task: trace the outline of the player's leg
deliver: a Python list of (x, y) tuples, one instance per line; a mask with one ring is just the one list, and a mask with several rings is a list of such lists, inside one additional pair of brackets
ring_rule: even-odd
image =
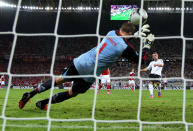
[[(22, 109), (29, 100), (30, 99), (36, 95), (37, 94), (45, 91), (51, 88), (52, 85), (52, 80), (49, 80), (44, 83), (40, 85), (30, 92), (28, 92), (24, 93), (20, 101), (19, 102), (19, 108)], [(60, 77), (61, 78), (56, 78), (53, 82), (54, 82), (54, 86), (62, 84), (64, 82), (65, 82), (64, 78)]]
[[(86, 82), (82, 79), (75, 79), (74, 82), (73, 86), (67, 91), (55, 94), (56, 95), (52, 96), (51, 104), (59, 103), (71, 98), (76, 96), (81, 93), (84, 93), (89, 89), (92, 84), (93, 83)], [(36, 102), (36, 107), (37, 107), (41, 109), (47, 109), (47, 105), (49, 102), (49, 98)]]
[(101, 79), (99, 79), (99, 83), (100, 82), (98, 89), (99, 89), (97, 93), (99, 93), (101, 88), (104, 86), (105, 86), (106, 82), (106, 80), (103, 74)]
[(100, 89), (103, 87), (102, 80), (100, 78), (99, 80), (97, 92), (98, 95), (100, 93)]
[(167, 83), (164, 83), (164, 90), (168, 89), (167, 88)]
[(132, 85), (132, 92), (136, 91), (135, 90), (135, 84), (133, 80)]
[(131, 90), (131, 81), (129, 79), (128, 84), (128, 89)]
[(4, 88), (2, 87), (5, 86), (5, 82), (3, 81), (1, 81), (1, 85), (0, 88)]
[(100, 90), (103, 86), (103, 84), (99, 84), (98, 86), (97, 93), (98, 95), (100, 92)]
[[(19, 108), (22, 109), (29, 100), (30, 99), (36, 95), (36, 94), (41, 93), (45, 91), (46, 91), (52, 87), (52, 80), (49, 80), (44, 83), (35, 88), (33, 91), (24, 93), (20, 101), (19, 102)], [(65, 68), (65, 72), (64, 70), (62, 74), (63, 76), (72, 75), (78, 75), (78, 73), (73, 63), (66, 69)], [(59, 77), (54, 80), (53, 79), (54, 85), (54, 86), (59, 85), (63, 83), (68, 81), (72, 81), (72, 79), (68, 78), (70, 79), (65, 79), (61, 76), (62, 77)]]
[(107, 83), (107, 94), (110, 94), (111, 84), (109, 83)]
[(134, 86), (135, 85), (131, 84), (132, 92), (134, 92)]
[(158, 96), (160, 99), (161, 95), (161, 83), (159, 82), (157, 82), (158, 88)]
[(148, 98), (153, 98), (154, 97), (153, 94), (153, 82), (151, 80), (148, 85), (149, 90), (150, 94), (150, 97)]
[(107, 89), (107, 94), (110, 94), (111, 85), (110, 80), (110, 76), (108, 74), (106, 77)]
[(135, 84), (134, 80), (130, 80), (130, 85), (133, 93), (135, 90)]
[[(65, 100), (69, 99), (76, 96), (77, 95), (79, 94), (76, 92), (72, 92), (72, 88), (70, 88), (69, 91), (61, 92), (56, 94), (52, 96), (51, 104), (59, 103), (64, 101)], [(36, 102), (36, 107), (37, 107), (43, 110), (43, 109), (46, 110), (47, 110), (47, 105), (49, 102), (49, 98), (46, 98), (46, 99)]]

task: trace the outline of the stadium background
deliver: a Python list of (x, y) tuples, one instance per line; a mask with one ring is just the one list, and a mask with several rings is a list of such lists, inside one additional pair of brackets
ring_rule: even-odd
[[(49, 73), (54, 45), (55, 37), (25, 37), (19, 36), (17, 42), (12, 65), (11, 72), (15, 74), (24, 74)], [(58, 34), (63, 35), (88, 34), (94, 34), (96, 31), (99, 1), (96, 0), (87, 2), (83, 1), (64, 1), (62, 7), (66, 8), (69, 7), (77, 7), (81, 5), (87, 7), (97, 8), (94, 10), (85, 10), (81, 11), (71, 10), (62, 10), (58, 30)], [(176, 2), (166, 0), (166, 1), (144, 1), (144, 7), (148, 12), (149, 17), (147, 23), (151, 24), (151, 31), (157, 36), (176, 36), (180, 35), (180, 30), (181, 16), (180, 11), (176, 10), (181, 6), (181, 1), (174, 1)], [(52, 33), (54, 30), (56, 15), (56, 10), (36, 10), (24, 9), (22, 8), (20, 12), (16, 30), (19, 33)], [(72, 62), (73, 58), (79, 56), (79, 55), (97, 45), (97, 37), (84, 37), (80, 38), (60, 38), (57, 50), (57, 55), (54, 68), (54, 72), (58, 75), (60, 74), (62, 69), (68, 66)], [(163, 77), (181, 77), (182, 49), (182, 39), (167, 39), (165, 40), (156, 40), (154, 45), (151, 51), (158, 51), (160, 54), (160, 58), (164, 59), (165, 65), (163, 72)], [(138, 5), (140, 7), (140, 1), (110, 1), (108, 2), (103, 2), (102, 14), (100, 24), (100, 35), (105, 35), (109, 30), (118, 29), (120, 25), (123, 21), (110, 21), (110, 4), (125, 4), (129, 3)], [(7, 72), (7, 67), (13, 39), (13, 35), (1, 35), (0, 46), (1, 44), (0, 53), (0, 72)], [(11, 31), (14, 19), (15, 12), (16, 8), (1, 8), (1, 12), (0, 31)], [(119, 62), (112, 66), (111, 76), (128, 76), (129, 70), (134, 67), (137, 74), (138, 65), (128, 62), (121, 58)], [(193, 48), (192, 41), (186, 41), (186, 50), (185, 73), (185, 78), (193, 78), (193, 73), (192, 69), (193, 61), (191, 52)], [(193, 26), (190, 19), (193, 19), (193, 10), (185, 10), (184, 29), (184, 35), (188, 37), (192, 36), (192, 32)], [(27, 5), (31, 6), (46, 7), (49, 5), (54, 8), (58, 6), (58, 2), (46, 1), (24, 1), (21, 2), (23, 6)], [(175, 10), (158, 10), (152, 11), (151, 7), (157, 8), (165, 6), (177, 9)], [(187, 1), (186, 7), (192, 7), (192, 3)], [(132, 43), (137, 50), (139, 49), (139, 45)], [(149, 62), (148, 62), (141, 67), (145, 67)], [(12, 80), (15, 81), (20, 83), (20, 80)], [(142, 76), (147, 76), (147, 74), (142, 74)], [(151, 61), (151, 55), (148, 60)], [(36, 66), (36, 70), (32, 69)], [(25, 82), (21, 78), (21, 82)], [(14, 2), (16, 5), (17, 1)]]
[[(10, 73), (15, 74), (49, 74), (51, 66), (55, 37), (53, 36), (18, 36)], [(64, 35), (91, 34), (96, 34), (97, 21), (98, 17), (99, 4), (99, 0), (70, 0), (66, 1), (63, 1), (62, 6), (64, 9), (61, 13), (58, 29), (58, 35)], [(172, 81), (180, 81), (180, 86), (183, 87), (183, 81), (180, 77), (183, 76), (188, 79), (193, 79), (193, 40), (186, 40), (185, 59), (184, 74), (181, 74), (182, 67), (183, 41), (182, 39), (170, 38), (168, 39), (161, 39), (155, 40), (155, 43), (152, 48), (152, 51), (158, 51), (160, 58), (164, 59), (165, 65), (163, 71), (163, 77), (178, 77), (180, 78)], [(173, 0), (144, 0), (144, 7), (147, 11), (149, 16), (147, 23), (150, 24), (151, 31), (156, 37), (171, 36), (180, 36), (181, 22), (181, 0), (171, 1)], [(36, 1), (32, 0), (22, 0), (22, 6), (54, 7), (53, 9), (41, 10), (21, 8), (17, 24), (16, 31), (18, 33), (53, 33), (54, 31), (56, 17), (57, 11), (58, 1), (46, 0), (47, 1), (41, 0)], [(98, 39), (97, 37), (88, 37), (79, 37), (59, 38), (58, 46), (56, 54), (56, 59), (54, 65), (54, 74), (59, 75), (63, 68), (67, 67), (72, 61), (76, 57), (97, 45)], [(138, 5), (139, 8), (142, 1), (132, 0), (110, 0), (108, 1), (103, 1), (102, 11), (100, 25), (100, 35), (105, 35), (109, 30), (119, 29), (120, 24), (125, 21), (110, 21), (110, 5), (123, 4), (131, 4)], [(10, 35), (0, 34), (0, 72), (7, 72), (9, 60), (13, 42), (14, 35)], [(0, 7), (0, 31), (3, 32), (12, 31), (16, 10), (14, 7)], [(129, 72), (133, 67), (135, 70), (136, 76), (138, 71), (138, 65), (124, 59), (120, 59), (118, 63), (114, 64), (110, 69), (111, 71), (111, 76), (115, 77), (128, 76)], [(184, 29), (184, 37), (193, 37), (193, 26), (192, 22), (193, 18), (193, 2), (185, 2)], [(45, 81), (51, 77), (12, 77), (12, 86), (24, 86), (33, 85)], [(92, 7), (84, 10), (80, 10), (66, 9), (70, 7), (74, 8), (79, 6)], [(193, 86), (193, 82), (189, 81), (186, 82), (187, 89), (191, 89)], [(152, 59), (150, 55), (147, 62), (141, 66), (145, 68)], [(8, 0), (5, 2), (17, 4), (18, 0)], [(137, 50), (139, 50), (139, 44), (132, 43)], [(142, 73), (141, 77), (147, 77), (149, 73)], [(6, 78), (6, 87), (8, 83), (9, 76), (5, 74)], [(168, 9), (169, 6), (172, 9)], [(123, 80), (117, 80), (120, 82)]]

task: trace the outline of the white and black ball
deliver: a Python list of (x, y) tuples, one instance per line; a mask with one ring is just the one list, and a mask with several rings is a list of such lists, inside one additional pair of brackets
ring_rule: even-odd
[(144, 24), (147, 20), (148, 16), (147, 12), (143, 9), (136, 8), (132, 10), (130, 16), (130, 22), (136, 25), (139, 25), (140, 21), (140, 14), (142, 17), (142, 24)]

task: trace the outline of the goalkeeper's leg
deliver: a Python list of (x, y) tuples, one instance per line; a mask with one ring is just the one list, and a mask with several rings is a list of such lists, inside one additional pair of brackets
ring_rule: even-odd
[[(33, 91), (24, 93), (20, 101), (19, 102), (19, 108), (22, 109), (29, 100), (37, 94), (42, 92), (46, 91), (51, 88), (52, 84), (52, 80), (48, 80), (48, 81), (35, 88)], [(54, 81), (54, 86), (59, 85), (65, 81), (64, 78), (56, 78)]]
[[(52, 96), (51, 104), (59, 103), (64, 101), (65, 100), (69, 99), (76, 96), (81, 93), (84, 93), (91, 87), (92, 83), (87, 82), (82, 79), (75, 79), (72, 88), (69, 89), (69, 91), (67, 91), (55, 94), (56, 95)], [(47, 109), (47, 105), (49, 102), (49, 98), (39, 101), (36, 103), (36, 107), (38, 107), (38, 108), (46, 110)]]
[[(20, 101), (19, 102), (19, 108), (22, 109), (29, 100), (29, 99), (33, 97), (37, 94), (45, 91), (51, 88), (52, 84), (52, 80), (50, 80), (46, 82), (35, 88), (33, 91), (24, 93)], [(63, 76), (74, 75), (79, 75), (73, 63), (67, 68), (67, 70), (65, 69), (62, 74)], [(67, 81), (72, 81), (74, 80), (70, 78), (66, 79), (68, 78), (64, 79), (63, 77), (59, 77), (55, 79), (54, 82), (54, 86), (57, 85), (59, 85)]]
[[(72, 92), (72, 89), (68, 90), (70, 91), (67, 91), (55, 94), (56, 95), (52, 96), (51, 104), (59, 103), (64, 101), (65, 100), (69, 99), (76, 96), (77, 94), (78, 96), (78, 92)], [(47, 105), (49, 102), (49, 98), (36, 102), (36, 107), (37, 107), (43, 110), (47, 110)]]

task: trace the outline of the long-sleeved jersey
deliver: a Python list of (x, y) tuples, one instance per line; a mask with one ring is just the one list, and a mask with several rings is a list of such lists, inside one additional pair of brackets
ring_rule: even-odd
[[(93, 75), (96, 62), (96, 57), (98, 51), (99, 55), (98, 53), (98, 59), (97, 70), (96, 72), (98, 76), (114, 63), (121, 57), (124, 57), (128, 59), (137, 63), (139, 59), (139, 55), (138, 53), (130, 43), (120, 36), (119, 31), (116, 31), (114, 30), (109, 32), (99, 45), (99, 48), (95, 47), (89, 51), (85, 53), (74, 59), (74, 64), (77, 70), (80, 75)], [(93, 83), (96, 80), (93, 78), (83, 78), (85, 81)], [(143, 53), (143, 59), (145, 59), (147, 55), (147, 53)]]

